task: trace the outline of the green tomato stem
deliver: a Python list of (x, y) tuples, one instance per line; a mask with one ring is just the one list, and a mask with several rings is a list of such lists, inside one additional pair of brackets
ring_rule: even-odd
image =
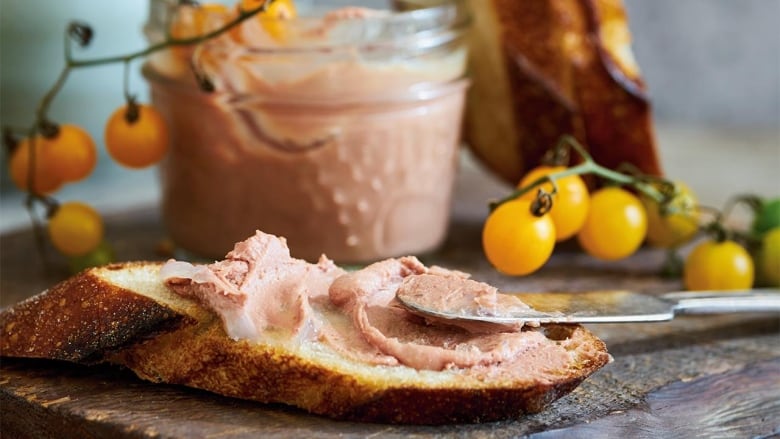
[(264, 12), (275, 0), (269, 0), (264, 2), (258, 7), (247, 11), (239, 10), (239, 15), (234, 19), (221, 27), (207, 33), (193, 37), (183, 38), (170, 38), (163, 41), (140, 50), (123, 55), (82, 60), (68, 59), (70, 65), (74, 67), (87, 67), (122, 62), (129, 62), (135, 59), (145, 57), (158, 51), (162, 50), (175, 46), (185, 46), (197, 44), (221, 35), (237, 26), (246, 20), (261, 12)]
[[(268, 0), (256, 8), (246, 11), (240, 10), (239, 15), (235, 18), (221, 27), (205, 34), (187, 38), (171, 38), (149, 46), (143, 49), (122, 55), (81, 60), (77, 60), (72, 57), (69, 39), (65, 35), (65, 64), (54, 84), (43, 97), (36, 111), (36, 121), (34, 130), (37, 131), (37, 125), (47, 117), (48, 110), (53, 100), (62, 88), (71, 70), (76, 68), (89, 67), (122, 62), (127, 65), (133, 60), (144, 57), (164, 49), (175, 46), (184, 46), (197, 44), (221, 35), (237, 26), (246, 20), (266, 10), (275, 0)], [(125, 95), (128, 95), (127, 88), (125, 84)]]
[(40, 125), (47, 117), (48, 110), (53, 100), (62, 88), (66, 81), (71, 70), (71, 65), (66, 64), (63, 68), (54, 84), (43, 97), (36, 110), (36, 119), (32, 131), (37, 132)]
[(129, 61), (124, 62), (123, 77), (123, 92), (126, 103), (134, 99), (130, 92), (129, 81), (130, 73), (131, 61), (127, 60)]
[(504, 203), (521, 197), (538, 186), (548, 182), (552, 184), (555, 190), (557, 180), (574, 175), (592, 174), (618, 184), (631, 186), (643, 194), (660, 203), (664, 200), (664, 195), (651, 184), (635, 176), (626, 174), (610, 169), (598, 164), (573, 137), (567, 135), (562, 137), (559, 142), (567, 142), (583, 158), (583, 162), (579, 164), (558, 172), (551, 173), (537, 179), (525, 186), (517, 189), (505, 197), (490, 204), (491, 211)]
[(664, 261), (660, 273), (662, 277), (669, 278), (679, 278), (683, 272), (684, 262), (682, 258), (679, 254), (677, 248), (669, 248), (666, 252)]
[[(189, 38), (169, 39), (149, 46), (143, 49), (123, 55), (81, 60), (77, 60), (72, 57), (70, 42), (66, 31), (64, 39), (64, 53), (65, 63), (55, 82), (42, 98), (35, 112), (35, 122), (29, 131), (31, 139), (38, 133), (41, 125), (46, 120), (49, 109), (54, 99), (62, 89), (72, 69), (122, 62), (125, 64), (127, 70), (131, 61), (138, 58), (144, 57), (161, 50), (174, 46), (183, 46), (197, 44), (223, 34), (253, 16), (266, 10), (275, 0), (268, 0), (256, 8), (245, 11), (241, 10), (236, 18), (219, 28), (205, 34)], [(28, 174), (31, 180), (34, 179), (34, 156), (30, 161)], [(126, 99), (129, 95), (126, 72), (123, 89)]]
[(49, 270), (51, 266), (49, 255), (47, 251), (45, 230), (41, 221), (37, 215), (34, 202), (42, 196), (40, 196), (29, 194), (26, 200), (25, 205), (27, 211), (33, 226), (32, 229), (37, 250), (41, 258), (45, 270)]

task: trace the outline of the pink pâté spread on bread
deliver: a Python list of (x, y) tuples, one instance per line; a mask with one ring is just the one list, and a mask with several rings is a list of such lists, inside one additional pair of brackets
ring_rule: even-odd
[(163, 268), (161, 274), (167, 281), (168, 285), (181, 295), (196, 299), (221, 316), (227, 333), (231, 338), (258, 340), (267, 329), (284, 330), (296, 335), (314, 329), (310, 301), (327, 296), (329, 288), (334, 279), (345, 272), (323, 256), (317, 265), (291, 258), (285, 240), (268, 235), (259, 233), (246, 241), (237, 243), (224, 261), (209, 265), (192, 265), (186, 262), (170, 261)]
[(547, 338), (542, 328), (469, 327), (428, 320), (414, 314), (401, 306), (395, 295), (400, 291), (453, 297), (459, 290), (486, 303), (496, 303), (496, 290), (491, 286), (468, 279), (467, 274), (438, 267), (427, 267), (414, 257), (382, 260), (355, 272), (344, 272), (323, 255), (316, 265), (291, 257), (284, 238), (257, 232), (254, 236), (236, 245), (223, 261), (201, 266), (170, 260), (160, 272), (167, 285), (176, 293), (196, 300), (220, 316), (228, 336), (236, 340), (263, 341), (271, 337), (285, 339), (292, 343), (321, 342), (345, 357), (365, 363), (388, 366), (406, 366), (421, 370), (463, 369), (478, 376), (504, 374), (512, 378), (522, 377), (533, 369), (533, 379), (541, 379), (570, 362), (570, 354), (565, 347), (567, 340), (552, 340)]

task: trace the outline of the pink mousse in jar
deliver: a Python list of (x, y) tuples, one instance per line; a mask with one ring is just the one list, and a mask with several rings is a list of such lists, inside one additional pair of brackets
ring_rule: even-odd
[[(254, 17), (227, 33), (193, 48), (175, 48), (152, 57), (144, 68), (155, 106), (168, 118), (171, 134), (171, 152), (161, 165), (163, 219), (168, 232), (178, 247), (200, 257), (219, 258), (256, 230), (286, 237), (293, 256), (314, 261), (324, 253), (338, 262), (365, 262), (401, 255), (427, 252), (436, 248), (446, 236), (467, 81), (464, 77), (466, 50), (464, 35), (468, 20), (463, 1), (449, 0), (428, 8), (403, 11), (349, 8), (326, 11), (320, 7), (331, 2), (300, 2), (297, 18), (272, 22)], [(201, 32), (218, 27), (232, 17), (236, 10), (228, 7), (195, 17), (190, 9), (175, 9), (175, 1), (152, 0), (151, 18), (146, 30), (150, 41), (160, 41), (171, 22), (192, 21)], [(197, 82), (205, 79), (214, 89), (205, 93)], [(310, 3), (321, 6), (304, 9)]]

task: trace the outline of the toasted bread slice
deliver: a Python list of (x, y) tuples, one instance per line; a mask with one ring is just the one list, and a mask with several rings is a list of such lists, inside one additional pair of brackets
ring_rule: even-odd
[(466, 140), (473, 152), (487, 167), (512, 185), (517, 184), (524, 173), (539, 164), (544, 153), (555, 145), (562, 135), (571, 135), (587, 148), (597, 162), (611, 168), (628, 162), (648, 174), (659, 175), (661, 171), (656, 151), (650, 104), (640, 72), (631, 52), (631, 39), (626, 14), (621, 0), (560, 0), (552, 1), (470, 0), (475, 22), (471, 36), (470, 71), (473, 81), (469, 92), (464, 124)]
[(145, 380), (189, 386), (228, 396), (264, 402), (283, 403), (332, 418), (374, 422), (432, 424), (487, 421), (514, 418), (541, 410), (551, 402), (575, 388), (585, 378), (610, 360), (603, 343), (583, 327), (574, 325), (548, 326), (541, 329), (551, 341), (567, 346), (571, 362), (551, 375), (545, 370), (545, 379), (512, 379), (464, 374), (456, 370), (418, 370), (405, 366), (377, 366), (350, 360), (316, 341), (296, 344), (271, 338), (259, 343), (229, 339), (218, 316), (192, 302), (173, 293), (159, 279), (160, 263), (122, 263), (88, 270), (2, 312), (0, 322), (2, 355), (10, 357), (47, 358), (89, 363), (107, 362), (125, 366)]

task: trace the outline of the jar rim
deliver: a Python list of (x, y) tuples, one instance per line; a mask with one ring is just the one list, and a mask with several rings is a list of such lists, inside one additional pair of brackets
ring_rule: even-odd
[[(472, 18), (467, 0), (441, 0), (439, 4), (415, 9), (398, 11), (382, 11), (382, 14), (363, 17), (346, 17), (339, 20), (340, 27), (338, 35), (331, 35), (326, 39), (305, 39), (298, 41), (292, 39), (281, 45), (265, 45), (249, 43), (243, 48), (249, 52), (268, 53), (303, 53), (312, 51), (335, 50), (379, 50), (395, 47), (413, 47), (418, 50), (426, 50), (446, 45), (461, 37), (471, 24)], [(323, 23), (323, 16), (303, 16), (287, 19), (277, 19), (269, 18), (263, 20), (283, 22), (291, 34), (302, 33)], [(150, 21), (145, 25), (145, 32), (151, 41), (166, 35), (158, 28), (170, 18), (153, 17), (155, 8), (150, 8)], [(161, 3), (167, 14), (172, 14), (178, 4), (178, 0), (152, 0), (153, 3)], [(228, 12), (208, 11), (208, 15), (223, 16)]]

